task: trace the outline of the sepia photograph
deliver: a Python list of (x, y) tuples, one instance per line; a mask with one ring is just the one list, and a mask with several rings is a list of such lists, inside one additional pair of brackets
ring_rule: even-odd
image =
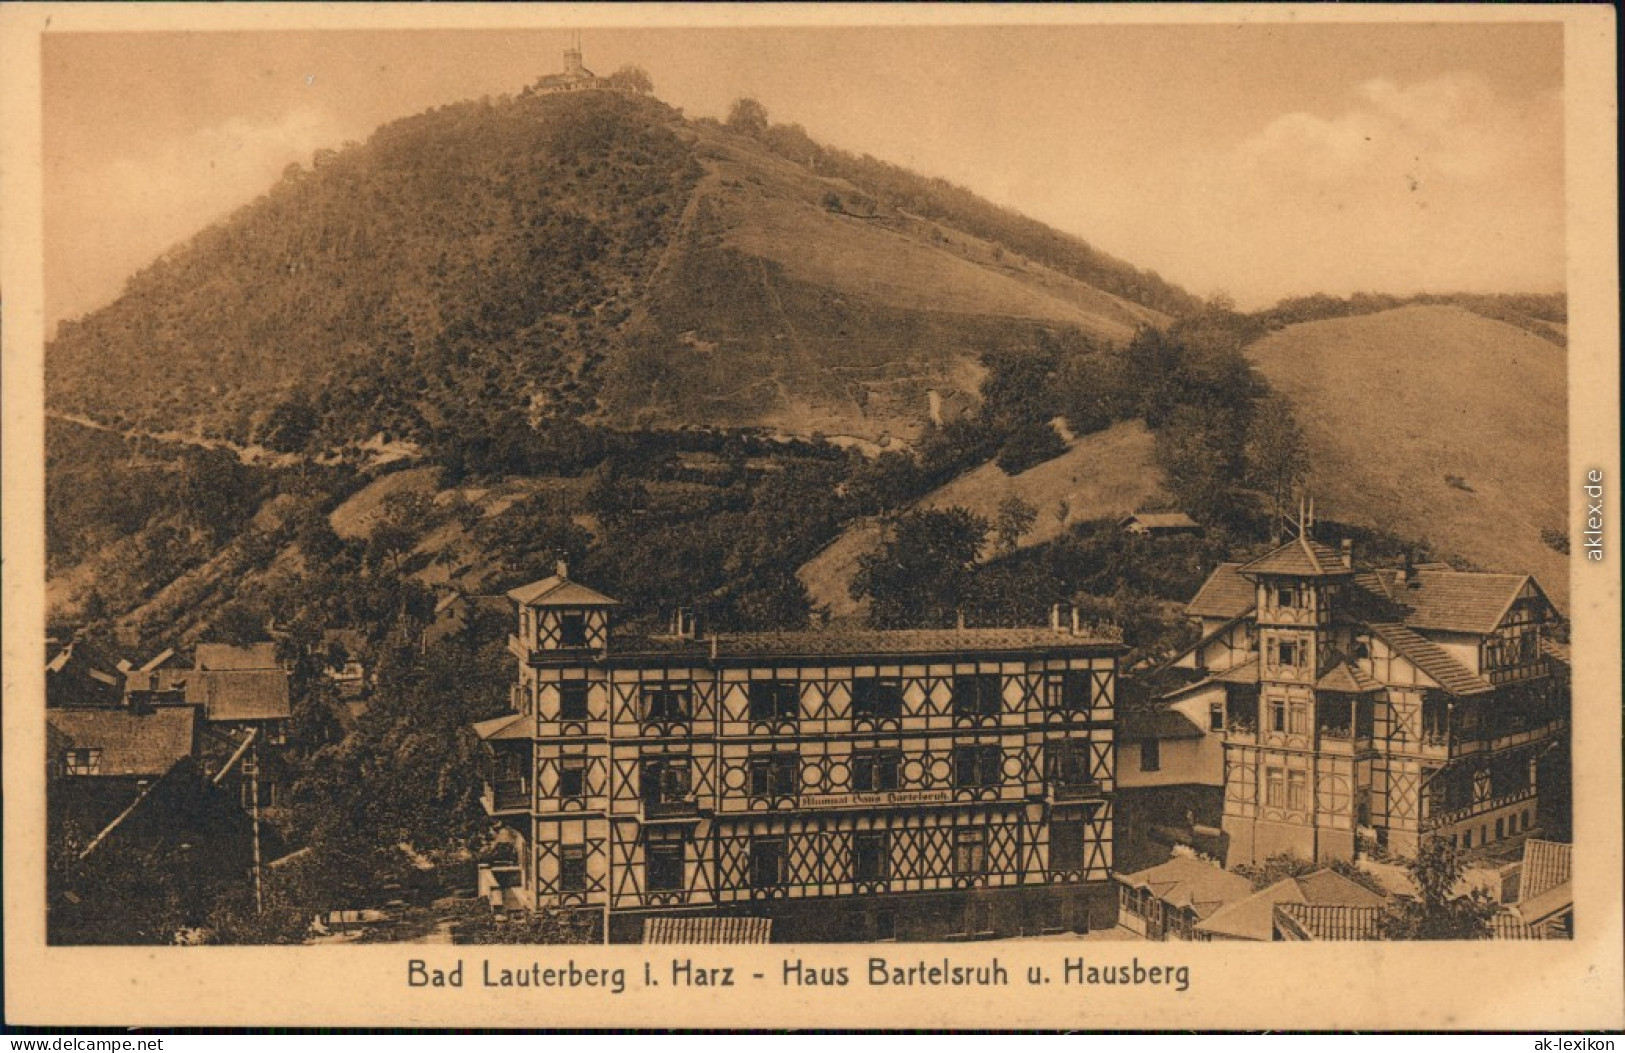
[[(1613, 83), (1609, 12), (1514, 8), (1290, 18), (1250, 8), (851, 10), (518, 6), (482, 25), (468, 11), (281, 17), (252, 3), (196, 14), (17, 4), (3, 25), (32, 77), (25, 189), (7, 189), (7, 228), (32, 232), (6, 269), (6, 859), (33, 891), (6, 895), (7, 932), (49, 961), (162, 962), (226, 984), (221, 948), (303, 948), (276, 970), (326, 985), (353, 959), (398, 1001), (513, 989), (600, 1006), (729, 986), (769, 1011), (811, 989), (862, 988), (862, 1019), (883, 1027), (885, 997), (1016, 999), (1009, 1018), (1065, 1026), (1064, 1004), (1016, 1014), (1021, 998), (1210, 997), (1231, 959), (1290, 978), (1298, 962), (1420, 944), (1380, 984), (1468, 953), (1593, 969), (1586, 1020), (1618, 1021), (1620, 928), (1617, 487), (1618, 435), (1613, 96), (1576, 101), (1576, 84)], [(1578, 75), (1578, 39), (1605, 73)]]

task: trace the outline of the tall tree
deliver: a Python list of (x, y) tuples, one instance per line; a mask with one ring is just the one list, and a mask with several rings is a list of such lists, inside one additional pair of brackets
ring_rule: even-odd
[(1459, 889), (1465, 868), (1460, 851), (1440, 837), (1429, 837), (1407, 869), (1417, 891), (1416, 897), (1397, 899), (1391, 902), (1382, 919), (1383, 938), (1398, 940), (1454, 940), (1491, 938), (1491, 921), (1501, 908), (1488, 892), (1477, 887), (1462, 893)]
[(970, 597), (972, 574), (989, 530), (989, 522), (963, 508), (911, 512), (897, 520), (884, 543), (876, 551), (862, 556), (849, 590), (854, 598), (870, 600), (870, 622), (881, 628), (936, 627), (951, 625)]

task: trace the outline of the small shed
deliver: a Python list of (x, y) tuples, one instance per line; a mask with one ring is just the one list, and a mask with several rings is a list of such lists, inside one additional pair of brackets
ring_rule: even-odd
[(1202, 526), (1184, 512), (1136, 512), (1119, 521), (1118, 528), (1128, 533), (1156, 537), (1163, 537), (1202, 533)]

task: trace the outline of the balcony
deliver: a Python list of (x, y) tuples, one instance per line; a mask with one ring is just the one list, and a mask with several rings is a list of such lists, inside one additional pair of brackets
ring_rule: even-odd
[(481, 802), (488, 815), (492, 816), (528, 813), (531, 808), (531, 797), (528, 784), (524, 780), (512, 779), (503, 779), (487, 784), (481, 797)]

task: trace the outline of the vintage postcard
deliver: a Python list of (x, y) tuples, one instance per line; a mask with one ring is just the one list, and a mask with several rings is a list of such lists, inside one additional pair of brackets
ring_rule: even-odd
[(1622, 984), (1616, 78), (1614, 12), (1590, 6), (8, 5), (4, 8), (5, 1000), (13, 1024), (1573, 1030), (1625, 1024)]

